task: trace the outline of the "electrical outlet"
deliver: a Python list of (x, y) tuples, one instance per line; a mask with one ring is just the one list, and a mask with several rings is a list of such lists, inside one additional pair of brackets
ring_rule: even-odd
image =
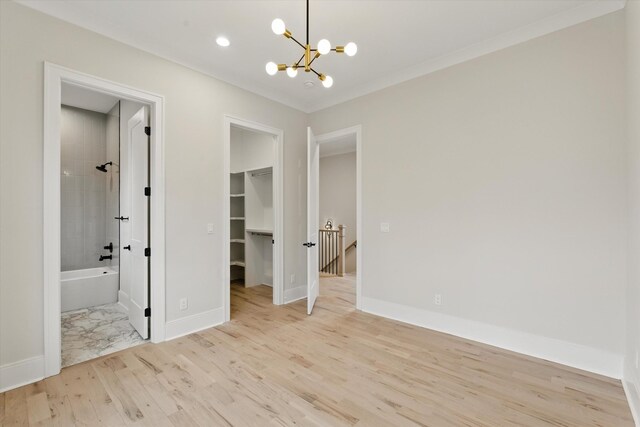
[(296, 277), (295, 274), (291, 274), (290, 279), (290, 283), (292, 284), (296, 283), (295, 282)]
[(435, 294), (434, 299), (434, 304), (439, 306), (442, 305), (442, 295), (440, 294)]
[(212, 223), (208, 223), (207, 226), (207, 233), (209, 234), (213, 234), (214, 232), (214, 224)]
[(380, 231), (386, 233), (390, 232), (390, 224), (388, 223), (380, 223)]
[(179, 302), (179, 307), (181, 311), (187, 310), (188, 306), (188, 299), (186, 298), (181, 298)]

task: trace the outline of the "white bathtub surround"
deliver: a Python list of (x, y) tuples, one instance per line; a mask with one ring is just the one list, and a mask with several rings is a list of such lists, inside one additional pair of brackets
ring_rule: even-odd
[(106, 130), (107, 114), (62, 105), (61, 110), (60, 156), (61, 168), (60, 172), (61, 198), (61, 245), (62, 249), (61, 266), (62, 271), (103, 266), (110, 264), (99, 261), (99, 256), (105, 253), (103, 247), (107, 245), (106, 236), (106, 174), (95, 169), (95, 167), (106, 162)]
[(127, 315), (117, 303), (104, 305), (67, 312), (62, 314), (62, 366), (65, 367), (141, 344), (145, 342), (130, 324)]
[(115, 303), (118, 301), (119, 275), (118, 271), (110, 267), (105, 268), (94, 268), (81, 270), (65, 271), (61, 273), (61, 311), (63, 312), (102, 305)]

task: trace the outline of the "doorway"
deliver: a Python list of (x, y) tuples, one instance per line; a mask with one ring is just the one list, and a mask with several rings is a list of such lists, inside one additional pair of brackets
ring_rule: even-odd
[(259, 292), (265, 295), (269, 294), (274, 304), (283, 304), (283, 243), (282, 152), (283, 134), (281, 130), (225, 115), (224, 172), (225, 176), (224, 193), (224, 218), (225, 228), (223, 240), (223, 250), (225, 266), (223, 280), (225, 284), (223, 296), (226, 322), (231, 319), (231, 308), (232, 296), (246, 298), (249, 293), (243, 291), (248, 288), (260, 287)]
[[(355, 294), (356, 308), (360, 310), (362, 278), (362, 205), (361, 192), (362, 174), (361, 161), (362, 157), (361, 126), (352, 127), (316, 136), (308, 128), (307, 207), (308, 211), (307, 228), (307, 240), (304, 244), (307, 248), (307, 313), (311, 314), (321, 287), (321, 275), (340, 276), (347, 274), (347, 279), (341, 282), (348, 282), (349, 272), (355, 271)], [(341, 184), (335, 180), (344, 180), (346, 186), (353, 180), (354, 191), (344, 188), (339, 189), (340, 194), (331, 195), (331, 188), (321, 189), (322, 181), (325, 185), (337, 187)], [(348, 198), (354, 198), (352, 206)], [(343, 170), (347, 167), (354, 169), (350, 171)], [(323, 167), (334, 170), (321, 170)], [(349, 228), (355, 229), (349, 234)]]
[[(150, 338), (152, 342), (164, 341), (164, 182), (162, 124), (163, 101), (161, 97), (45, 62), (44, 185), (44, 206), (45, 376), (57, 375), (62, 367), (138, 344)], [(70, 339), (72, 349), (80, 351), (63, 353)], [(155, 246), (151, 257), (151, 240)]]

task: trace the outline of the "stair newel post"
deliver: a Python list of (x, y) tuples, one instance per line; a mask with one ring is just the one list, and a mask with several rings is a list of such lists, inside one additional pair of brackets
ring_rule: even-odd
[(346, 263), (345, 248), (345, 237), (346, 231), (345, 233), (346, 226), (342, 225), (339, 225), (339, 239), (338, 237), (339, 244), (339, 248), (338, 271), (338, 276), (343, 277), (344, 275)]

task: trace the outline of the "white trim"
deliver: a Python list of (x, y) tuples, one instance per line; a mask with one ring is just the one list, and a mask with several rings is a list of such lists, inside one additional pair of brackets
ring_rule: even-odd
[(600, 0), (598, 1), (590, 1), (576, 7), (533, 23), (499, 35), (493, 38), (476, 43), (458, 50), (423, 62), (411, 67), (401, 69), (396, 72), (359, 86), (342, 89), (338, 95), (325, 101), (321, 101), (305, 110), (309, 114), (401, 83), (410, 80), (498, 51), (587, 21), (620, 10), (624, 8), (626, 0)]
[(326, 101), (308, 105), (299, 98), (285, 95), (265, 86), (219, 75), (196, 62), (177, 58), (146, 42), (141, 43), (139, 39), (123, 32), (122, 28), (113, 26), (97, 18), (91, 24), (87, 23), (87, 17), (69, 9), (63, 10), (58, 2), (44, 2), (18, 1), (23, 5), (106, 36), (173, 62), (252, 92), (306, 113), (311, 113), (394, 85), (454, 65), (581, 23), (624, 8), (626, 0), (600, 0), (587, 2), (576, 7), (497, 36), (491, 39), (476, 43), (440, 57), (431, 59), (412, 67), (401, 69), (394, 73), (364, 85), (341, 89), (337, 96)]
[(217, 326), (225, 322), (224, 318), (225, 314), (223, 306), (218, 308), (195, 314), (167, 322), (165, 333), (166, 340), (170, 340), (213, 327)]
[(128, 312), (129, 298), (128, 294), (121, 290), (119, 290), (118, 293), (118, 304), (127, 314)]
[(617, 379), (622, 378), (622, 355), (582, 345), (505, 328), (463, 318), (380, 300), (368, 297), (362, 297), (362, 310), (369, 313), (460, 337), (527, 355), (554, 362)]
[(71, 84), (98, 92), (149, 105), (150, 110), (151, 140), (151, 186), (153, 190), (151, 201), (151, 240), (153, 244), (151, 261), (151, 341), (155, 343), (164, 341), (165, 335), (165, 178), (164, 155), (164, 97), (50, 63), (44, 62), (44, 125), (43, 168), (44, 175), (43, 198), (44, 302), (44, 375), (48, 377), (59, 373), (61, 368), (60, 256), (60, 116), (62, 83)]
[(297, 287), (285, 290), (284, 295), (284, 303), (287, 304), (307, 297), (307, 285), (298, 286)]
[(274, 239), (273, 258), (273, 304), (280, 305), (284, 303), (284, 189), (283, 177), (284, 157), (284, 130), (226, 114), (224, 115), (223, 136), (223, 232), (222, 247), (223, 259), (223, 267), (222, 272), (224, 317), (225, 321), (230, 321), (230, 249), (229, 245), (230, 237), (230, 159), (231, 125), (271, 135), (275, 138), (275, 159), (273, 167), (274, 193), (274, 226), (273, 235)]
[(37, 356), (31, 358), (0, 366), (0, 393), (25, 385), (38, 381), (44, 378), (44, 356)]
[(625, 358), (625, 363), (622, 383), (630, 408), (636, 426), (640, 427), (640, 373), (629, 364), (634, 363)]
[(356, 136), (356, 230), (357, 249), (356, 253), (356, 308), (362, 310), (362, 273), (363, 269), (362, 256), (362, 250), (364, 246), (363, 236), (362, 199), (362, 125), (358, 125), (350, 127), (316, 136), (316, 139), (319, 144), (332, 140), (355, 134)]

